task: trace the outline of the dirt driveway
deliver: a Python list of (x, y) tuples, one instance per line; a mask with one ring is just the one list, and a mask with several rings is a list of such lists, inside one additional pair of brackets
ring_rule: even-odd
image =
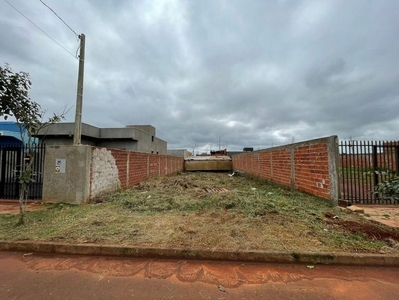
[[(16, 200), (0, 200), (0, 214), (18, 214), (19, 212), (19, 202)], [(26, 211), (30, 211), (44, 209), (45, 206), (39, 201), (34, 201), (36, 202), (28, 202), (26, 207)]]

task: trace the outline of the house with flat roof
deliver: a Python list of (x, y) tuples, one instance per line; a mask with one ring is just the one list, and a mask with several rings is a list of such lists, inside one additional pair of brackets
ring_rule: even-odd
[(186, 150), (188, 149), (168, 149), (167, 152), (168, 155), (181, 157), (185, 158), (193, 156), (192, 155), (192, 153), (188, 151)]
[[(167, 154), (167, 142), (156, 137), (156, 128), (150, 125), (128, 125), (122, 128), (99, 128), (82, 122), (81, 144), (107, 148), (111, 148), (159, 154)], [(36, 136), (38, 138), (47, 145), (53, 146), (60, 145), (73, 145), (74, 123), (57, 123), (48, 126), (40, 131)]]

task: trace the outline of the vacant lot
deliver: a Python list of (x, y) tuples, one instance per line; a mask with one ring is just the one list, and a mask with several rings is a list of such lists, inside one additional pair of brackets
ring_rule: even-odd
[(43, 210), (27, 212), (27, 225), (17, 227), (18, 216), (9, 214), (0, 215), (0, 240), (36, 240), (81, 243), (93, 243), (193, 249), (228, 250), (232, 251), (249, 250), (270, 250), (294, 252), (367, 252), (376, 253), (399, 252), (399, 230), (375, 223), (360, 216), (332, 206), (321, 200), (308, 195), (239, 176), (231, 177), (224, 173), (186, 173), (177, 175), (150, 180), (130, 190), (125, 190), (98, 200), (96, 204), (77, 206), (64, 204), (44, 205)]

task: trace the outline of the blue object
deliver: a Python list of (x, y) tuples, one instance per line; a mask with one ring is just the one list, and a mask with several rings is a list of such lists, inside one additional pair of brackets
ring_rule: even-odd
[[(15, 145), (23, 145), (23, 142), (21, 136), (20, 129), (16, 123), (14, 122), (6, 121), (2, 121), (4, 122), (0, 122), (0, 145), (10, 144)], [(28, 142), (28, 135), (24, 129), (23, 135), (25, 143)], [(35, 138), (32, 138), (31, 141), (33, 143), (37, 143), (39, 139)]]

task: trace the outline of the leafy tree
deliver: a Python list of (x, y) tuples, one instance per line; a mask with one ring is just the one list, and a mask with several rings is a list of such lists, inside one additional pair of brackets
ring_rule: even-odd
[[(14, 117), (17, 124), (20, 130), (22, 141), (24, 145), (24, 156), (30, 159), (20, 166), (19, 178), (20, 188), (19, 204), (20, 212), (20, 217), (19, 224), (25, 224), (25, 213), (26, 201), (28, 197), (28, 188), (29, 184), (35, 181), (35, 176), (33, 168), (35, 156), (33, 150), (32, 145), (34, 137), (40, 130), (51, 124), (59, 122), (64, 119), (65, 111), (60, 115), (55, 114), (46, 121), (43, 121), (45, 113), (37, 102), (31, 100), (28, 93), (31, 86), (31, 82), (29, 74), (25, 72), (14, 73), (7, 63), (4, 68), (0, 66), (0, 116), (7, 120), (10, 117)], [(26, 133), (28, 138), (26, 139), (24, 133)]]

